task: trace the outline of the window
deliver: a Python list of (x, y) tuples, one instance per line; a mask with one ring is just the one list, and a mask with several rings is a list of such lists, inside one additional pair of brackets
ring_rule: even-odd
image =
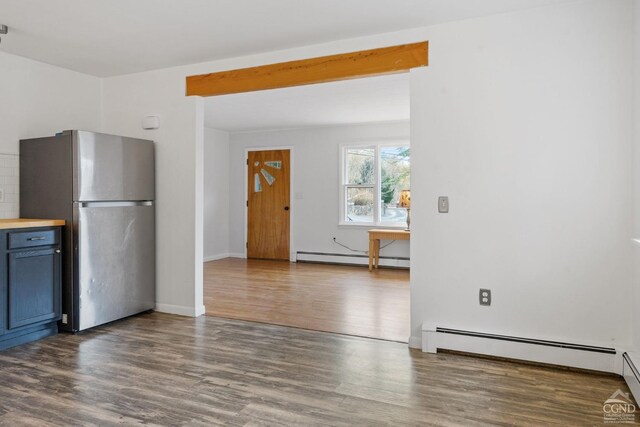
[(398, 207), (399, 198), (401, 190), (410, 190), (410, 148), (407, 142), (392, 142), (376, 145), (360, 146), (350, 145), (342, 147), (341, 160), (342, 164), (340, 225), (363, 225), (406, 226), (407, 209)]

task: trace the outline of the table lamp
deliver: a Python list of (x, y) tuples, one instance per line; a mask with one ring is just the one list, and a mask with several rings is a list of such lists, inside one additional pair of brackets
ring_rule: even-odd
[(402, 190), (400, 194), (400, 197), (398, 205), (400, 207), (406, 208), (407, 212), (407, 229), (405, 230), (409, 231), (410, 229), (410, 209), (411, 203), (410, 190)]

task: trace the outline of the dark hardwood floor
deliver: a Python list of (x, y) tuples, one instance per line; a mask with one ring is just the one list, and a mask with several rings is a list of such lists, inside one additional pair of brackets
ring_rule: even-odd
[(448, 354), (426, 354), (407, 348), (406, 344), (203, 316), (197, 319), (152, 313), (123, 320), (76, 335), (64, 334), (0, 352), (0, 424), (12, 426), (138, 425), (189, 426), (227, 425), (232, 426), (282, 425), (306, 426), (531, 425), (601, 425), (603, 403), (618, 387), (627, 391), (622, 378)]
[(367, 267), (329, 265), (275, 261), (229, 258), (204, 263), (204, 301), (207, 315), (245, 320), (396, 341), (407, 342), (410, 332), (410, 298), (408, 270), (381, 269), (370, 272)]

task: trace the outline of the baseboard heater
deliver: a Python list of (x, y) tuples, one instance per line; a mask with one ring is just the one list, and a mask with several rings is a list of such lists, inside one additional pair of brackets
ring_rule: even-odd
[(640, 373), (637, 368), (633, 361), (633, 356), (630, 354), (625, 352), (623, 355), (623, 376), (636, 401), (640, 400)]
[[(309, 262), (335, 264), (358, 265), (368, 265), (368, 255), (356, 254), (348, 254), (332, 253), (318, 252), (298, 251), (296, 254), (296, 262)], [(379, 264), (380, 266), (402, 268), (409, 268), (410, 259), (406, 257), (399, 257), (381, 256)]]
[(493, 334), (440, 327), (430, 328), (423, 324), (422, 333), (422, 348), (424, 352), (435, 353), (439, 350), (450, 350), (549, 364), (622, 374), (621, 360), (617, 355), (616, 349), (612, 348), (521, 337)]

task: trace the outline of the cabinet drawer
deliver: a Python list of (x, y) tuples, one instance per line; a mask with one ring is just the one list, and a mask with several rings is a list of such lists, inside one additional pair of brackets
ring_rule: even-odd
[(58, 233), (54, 230), (45, 230), (41, 231), (14, 232), (8, 233), (8, 249), (26, 248), (40, 246), (45, 246), (58, 244)]

